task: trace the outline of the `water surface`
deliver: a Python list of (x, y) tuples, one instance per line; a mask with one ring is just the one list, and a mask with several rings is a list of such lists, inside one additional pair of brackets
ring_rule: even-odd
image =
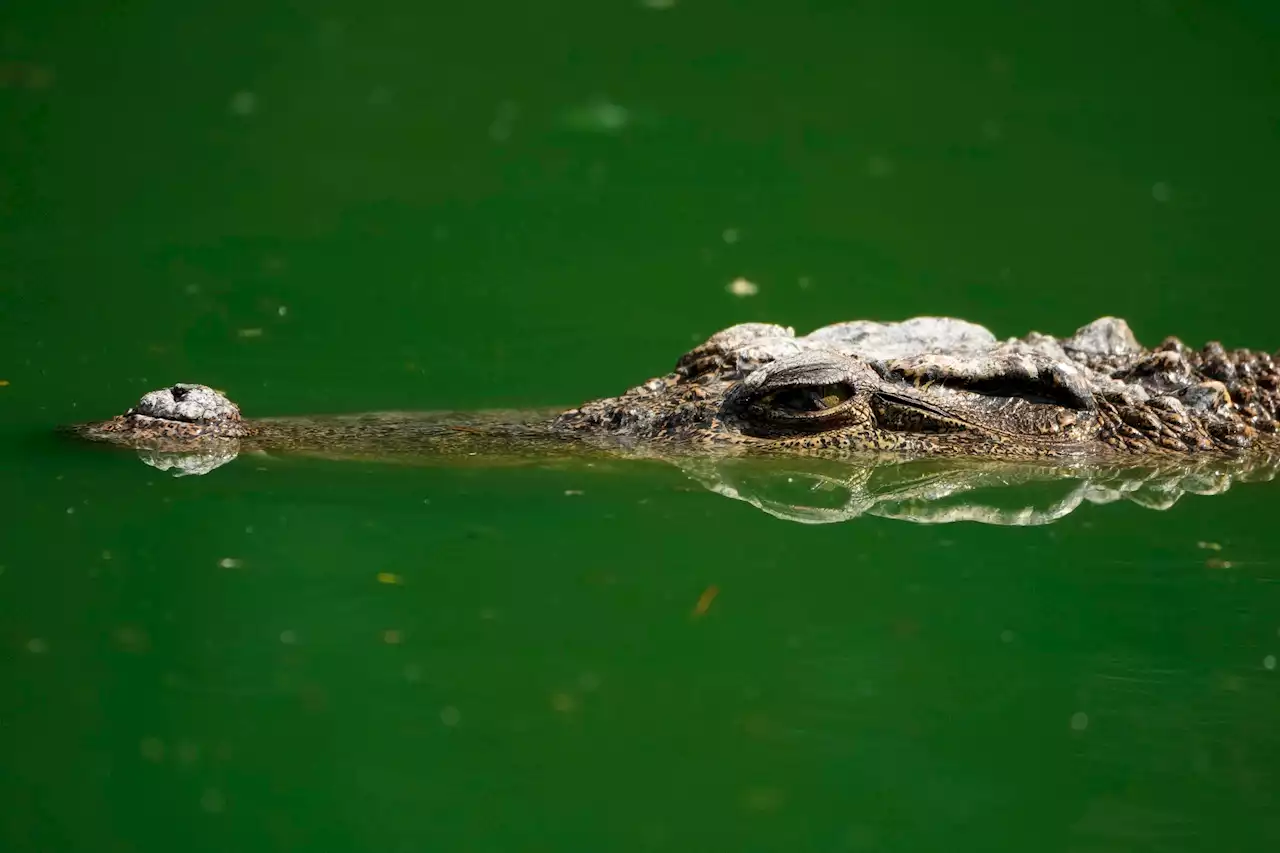
[[(242, 458), (204, 477), (175, 478), (125, 454), (66, 444), (49, 435), (54, 424), (111, 415), (162, 383), (193, 380), (226, 389), (251, 414), (572, 405), (666, 372), (684, 350), (730, 323), (764, 319), (806, 330), (843, 319), (955, 314), (1007, 335), (1068, 332), (1104, 313), (1127, 317), (1139, 337), (1276, 349), (1275, 199), (1280, 197), (1280, 22), (1266, 3), (1079, 3), (1049, 11), (1012, 3), (602, 3), (430, 5), (264, 2), (208, 5), (11, 2), (0, 13), (0, 749), (0, 847), (7, 851), (559, 850), (1264, 851), (1280, 840), (1278, 484), (1246, 483), (1157, 510), (1129, 501), (1088, 503), (1040, 527), (919, 523), (865, 513), (824, 525), (777, 518), (661, 461), (494, 469)], [(1029, 484), (1017, 499), (1050, 504), (1062, 491)], [(778, 499), (830, 498), (801, 483)]]

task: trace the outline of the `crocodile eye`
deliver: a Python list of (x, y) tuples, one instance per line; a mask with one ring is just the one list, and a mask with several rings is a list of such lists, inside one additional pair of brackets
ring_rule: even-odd
[(784, 389), (765, 396), (757, 404), (782, 414), (814, 414), (836, 408), (854, 396), (854, 388), (846, 383), (832, 383), (822, 385), (804, 386)]

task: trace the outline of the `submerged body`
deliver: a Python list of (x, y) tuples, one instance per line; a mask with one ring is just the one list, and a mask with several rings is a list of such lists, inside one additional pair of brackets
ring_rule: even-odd
[(148, 394), (122, 416), (71, 428), (82, 437), (156, 452), (217, 457), (252, 450), (363, 457), (425, 454), (522, 456), (590, 452), (639, 454), (702, 453), (714, 450), (758, 450), (805, 454), (866, 451), (899, 455), (1025, 459), (1224, 454), (1280, 449), (1280, 358), (1265, 353), (1225, 349), (1216, 342), (1194, 351), (1171, 337), (1152, 350), (1139, 345), (1124, 320), (1103, 317), (1063, 339), (1037, 333), (1001, 342), (982, 326), (950, 318), (919, 317), (895, 324), (863, 321), (835, 324), (798, 338), (790, 328), (767, 324), (743, 324), (725, 329), (680, 358), (674, 370), (615, 397), (599, 399), (563, 412), (491, 412), (461, 415), (395, 413), (313, 418), (243, 419), (234, 403), (207, 386), (180, 384)]

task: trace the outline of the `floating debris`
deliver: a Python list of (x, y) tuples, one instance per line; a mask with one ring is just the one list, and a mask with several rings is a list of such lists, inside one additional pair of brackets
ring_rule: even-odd
[(225, 797), (220, 790), (213, 788), (209, 788), (204, 791), (201, 798), (200, 803), (203, 810), (209, 813), (220, 813), (225, 810), (226, 802)]
[(719, 589), (717, 585), (712, 585), (704, 590), (696, 603), (691, 615), (695, 618), (701, 617), (707, 613), (712, 603), (719, 593)]
[(0, 380), (0, 387), (7, 387), (11, 384), (9, 380)]
[(606, 98), (597, 98), (586, 104), (568, 109), (562, 114), (561, 122), (566, 128), (577, 131), (609, 134), (621, 132), (631, 123), (632, 117), (628, 109)]
[(890, 159), (880, 156), (871, 156), (867, 162), (867, 170), (869, 175), (874, 178), (886, 178), (892, 175), (895, 170), (895, 164)]
[(397, 645), (401, 643), (403, 639), (403, 633), (399, 630), (394, 629), (384, 630), (382, 637), (385, 643), (392, 645)]
[(1221, 551), (1223, 546), (1217, 542), (1197, 541), (1197, 547), (1204, 550)]
[(199, 744), (189, 741), (184, 741), (178, 744), (177, 755), (180, 762), (187, 765), (193, 764), (199, 760), (201, 749)]
[(232, 569), (241, 568), (244, 563), (243, 559), (231, 557), (224, 557), (218, 562), (219, 567), (226, 569)]
[(165, 755), (165, 746), (162, 740), (156, 737), (146, 737), (141, 740), (140, 745), (140, 753), (144, 759), (157, 763), (162, 762)]
[(505, 142), (511, 135), (515, 121), (519, 114), (519, 107), (515, 102), (505, 101), (498, 105), (495, 115), (489, 126), (489, 137), (496, 142)]
[(232, 115), (242, 117), (246, 117), (253, 114), (257, 109), (258, 105), (257, 96), (252, 91), (241, 91), (234, 94), (231, 99), (229, 105), (229, 110)]
[(140, 627), (131, 625), (123, 625), (118, 627), (111, 633), (116, 644), (122, 651), (135, 654), (147, 652), (151, 646), (150, 637), (146, 630)]
[(404, 583), (403, 576), (389, 572), (380, 572), (376, 575), (378, 583), (393, 585), (400, 585)]
[(562, 128), (570, 131), (606, 135), (615, 135), (635, 126), (652, 126), (658, 124), (657, 116), (647, 111), (636, 111), (617, 103), (606, 97), (600, 96), (578, 106), (571, 107), (561, 112), (557, 122)]
[(22, 62), (6, 62), (0, 64), (0, 89), (7, 88), (19, 88), (33, 90), (49, 89), (54, 84), (56, 77), (54, 68), (34, 63)]
[(237, 330), (237, 335), (242, 338), (258, 338), (263, 336), (264, 330), (258, 326), (253, 328), (244, 328)]
[(758, 285), (744, 278), (740, 277), (729, 283), (726, 287), (727, 292), (739, 297), (755, 296), (759, 291)]
[(1236, 565), (1231, 561), (1215, 558), (1211, 558), (1205, 562), (1206, 568), (1218, 570), (1231, 569)]
[(755, 787), (743, 792), (743, 803), (745, 807), (753, 811), (771, 812), (777, 810), (782, 806), (785, 799), (785, 794), (781, 789), (773, 787)]

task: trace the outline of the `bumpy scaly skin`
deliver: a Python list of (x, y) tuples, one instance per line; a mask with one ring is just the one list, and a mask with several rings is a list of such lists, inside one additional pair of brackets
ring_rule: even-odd
[[(1123, 320), (1102, 317), (1064, 340), (1036, 333), (1001, 343), (985, 328), (959, 320), (926, 317), (888, 324), (860, 321), (825, 327), (800, 338), (791, 329), (769, 324), (743, 324), (722, 331), (681, 358), (674, 371), (616, 397), (595, 401), (560, 416), (560, 428), (646, 440), (746, 444), (785, 449), (872, 449), (927, 455), (992, 455), (1006, 457), (1239, 451), (1258, 444), (1276, 446), (1280, 377), (1275, 356), (1246, 350), (1226, 351), (1216, 342), (1194, 351), (1171, 337), (1154, 350), (1143, 349)], [(753, 390), (767, 391), (783, 374), (807, 371), (846, 377), (864, 399), (842, 423), (818, 432), (800, 431), (753, 417), (747, 404)], [(935, 411), (931, 424), (912, 423), (912, 406)], [(952, 431), (938, 432), (939, 414), (953, 418)]]
[(180, 383), (170, 387), (147, 393), (135, 406), (119, 416), (91, 426), (108, 438), (114, 435), (124, 439), (152, 440), (158, 444), (186, 445), (192, 442), (215, 439), (237, 439), (250, 434), (254, 430), (242, 420), (238, 406), (208, 386)]
[[(623, 393), (545, 418), (471, 417), (452, 423), (395, 413), (341, 418), (287, 418), (243, 421), (235, 404), (206, 386), (178, 385), (149, 394), (123, 416), (74, 428), (82, 437), (168, 452), (244, 442), (255, 448), (365, 455), (413, 452), (481, 453), (518, 445), (613, 447), (745, 447), (804, 453), (827, 450), (867, 450), (919, 455), (1017, 458), (1217, 453), (1279, 448), (1280, 376), (1276, 356), (1212, 344), (1193, 351), (1172, 337), (1151, 351), (1139, 345), (1124, 320), (1103, 317), (1063, 339), (1037, 333), (1000, 342), (984, 327), (956, 319), (921, 317), (898, 323), (858, 321), (829, 326), (798, 338), (791, 329), (771, 324), (743, 324), (723, 330), (679, 359), (674, 371)], [(840, 406), (799, 417), (779, 415), (772, 400), (778, 393), (811, 388), (840, 388)]]

